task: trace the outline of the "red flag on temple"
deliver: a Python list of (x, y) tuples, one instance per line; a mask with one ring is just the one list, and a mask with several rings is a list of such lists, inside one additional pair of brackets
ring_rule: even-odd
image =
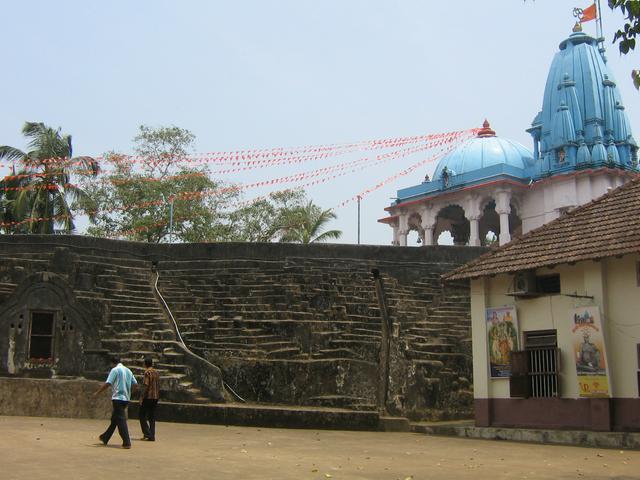
[(594, 2), (592, 5), (588, 7), (583, 10), (583, 13), (580, 19), (580, 23), (582, 23), (593, 20), (597, 18), (597, 12), (596, 5)]

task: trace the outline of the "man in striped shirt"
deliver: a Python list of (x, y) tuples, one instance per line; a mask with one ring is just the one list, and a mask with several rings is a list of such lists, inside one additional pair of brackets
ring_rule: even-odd
[(105, 432), (99, 436), (99, 440), (106, 445), (117, 427), (123, 442), (122, 447), (127, 449), (131, 448), (131, 443), (128, 431), (126, 416), (126, 410), (131, 397), (132, 389), (137, 388), (137, 382), (131, 371), (122, 364), (118, 356), (113, 356), (112, 361), (113, 367), (110, 372), (106, 381), (93, 395), (97, 396), (102, 392), (110, 387), (112, 390), (112, 409), (111, 423)]
[(159, 396), (159, 373), (153, 366), (153, 360), (148, 357), (145, 360), (145, 368), (143, 383), (143, 390), (140, 399), (139, 419), (143, 435), (142, 440), (155, 441), (155, 411)]

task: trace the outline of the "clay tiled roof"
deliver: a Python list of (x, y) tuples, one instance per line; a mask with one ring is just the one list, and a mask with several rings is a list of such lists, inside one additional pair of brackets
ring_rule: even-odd
[(589, 203), (579, 207), (551, 222), (531, 231), (519, 238), (490, 252), (443, 276), (447, 280), (482, 277), (587, 260), (594, 260), (602, 258), (640, 252), (640, 177), (636, 177), (628, 183)]

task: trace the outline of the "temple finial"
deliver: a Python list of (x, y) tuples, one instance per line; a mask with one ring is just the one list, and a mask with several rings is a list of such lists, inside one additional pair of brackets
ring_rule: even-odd
[(490, 124), (488, 120), (486, 118), (483, 123), (483, 128), (480, 129), (477, 134), (477, 137), (489, 137), (496, 136), (496, 134), (494, 130), (490, 128)]

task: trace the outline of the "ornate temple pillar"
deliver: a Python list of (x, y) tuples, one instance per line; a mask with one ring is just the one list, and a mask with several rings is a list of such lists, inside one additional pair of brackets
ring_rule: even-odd
[(407, 242), (408, 230), (399, 230), (398, 233), (398, 245), (401, 246), (407, 246)]
[(392, 226), (393, 232), (393, 236), (392, 245), (395, 246), (399, 245), (399, 228), (397, 224)]
[(421, 227), (423, 231), (423, 246), (429, 246), (434, 244), (434, 232), (436, 220), (436, 216), (432, 205), (428, 203), (421, 212)]
[(471, 246), (480, 246), (481, 244), (479, 233), (479, 220), (481, 216), (480, 205), (480, 201), (478, 195), (471, 195), (466, 198), (465, 205), (465, 216), (469, 222), (470, 230), (468, 245)]
[(507, 190), (503, 190), (496, 192), (496, 212), (499, 216), (500, 220), (500, 224), (499, 245), (503, 245), (511, 241), (509, 221), (509, 215), (511, 212), (510, 201), (511, 203), (511, 191)]
[(469, 246), (480, 246), (481, 244), (479, 233), (479, 216), (471, 215), (467, 217), (470, 223), (470, 229)]
[(399, 218), (397, 236), (398, 234), (398, 246), (407, 246), (407, 238), (409, 231), (409, 216), (407, 211), (404, 210), (400, 212)]
[(435, 224), (431, 224), (433, 225), (428, 226), (423, 229), (423, 246), (430, 246), (434, 244), (434, 239), (433, 237)]

